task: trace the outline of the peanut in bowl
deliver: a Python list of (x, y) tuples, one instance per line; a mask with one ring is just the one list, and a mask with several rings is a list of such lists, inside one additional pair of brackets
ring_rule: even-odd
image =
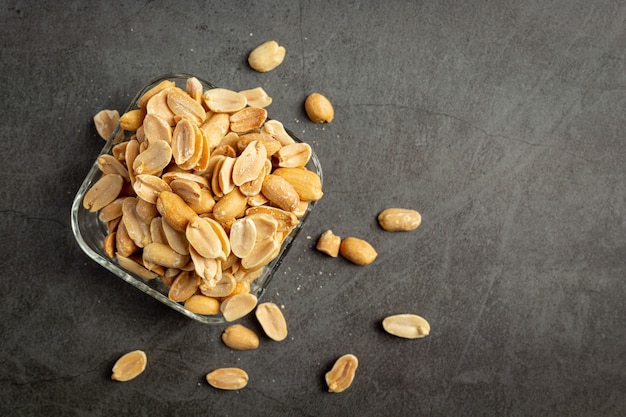
[(101, 151), (75, 196), (71, 213), (72, 230), (79, 246), (93, 260), (128, 283), (188, 317), (203, 323), (216, 324), (234, 321), (252, 311), (272, 280), (316, 203), (322, 196), (322, 172), (319, 160), (311, 148), (275, 120), (268, 119), (264, 107), (272, 101), (259, 89), (238, 92), (216, 87), (210, 83), (188, 74), (169, 74), (155, 79), (139, 91)]

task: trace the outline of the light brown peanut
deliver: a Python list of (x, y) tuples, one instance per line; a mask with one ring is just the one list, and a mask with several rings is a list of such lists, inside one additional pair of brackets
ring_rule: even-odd
[(279, 66), (283, 61), (286, 53), (286, 49), (278, 44), (277, 42), (272, 40), (273, 41), (268, 41), (256, 47), (248, 56), (248, 62), (251, 68), (259, 72), (268, 72)]
[(189, 261), (189, 255), (182, 255), (175, 251), (168, 245), (160, 243), (151, 242), (143, 248), (143, 258), (148, 261), (168, 268), (183, 268)]
[(247, 293), (240, 294), (237, 294), (230, 297), (223, 301), (220, 308), (224, 318), (228, 322), (236, 320), (248, 314), (253, 310), (257, 303), (257, 298), (253, 294)]
[(221, 337), (224, 344), (230, 348), (236, 350), (248, 350), (257, 349), (259, 345), (259, 339), (256, 333), (250, 329), (240, 324), (235, 324), (227, 327), (223, 332)]
[(316, 245), (316, 249), (332, 257), (337, 257), (339, 253), (339, 250), (341, 242), (341, 238), (333, 233), (332, 230), (327, 230), (320, 236), (318, 240)]
[(272, 103), (272, 98), (268, 96), (268, 95), (262, 87), (257, 87), (257, 88), (239, 91), (239, 93), (246, 97), (248, 105), (252, 107), (264, 108), (268, 106)]
[(133, 109), (135, 110), (130, 110), (121, 116), (119, 122), (121, 128), (127, 131), (136, 131), (142, 124), (144, 118), (146, 114), (146, 111), (142, 109)]
[(301, 167), (299, 168), (278, 168), (273, 171), (272, 174), (282, 177), (294, 187), (301, 200), (306, 201), (317, 201), (323, 197), (321, 178), (314, 172), (305, 168)]
[(292, 212), (297, 209), (300, 199), (299, 195), (294, 187), (284, 178), (280, 176), (269, 174), (264, 180), (262, 186), (262, 193), (267, 199), (278, 207), (286, 211)]
[(186, 231), (189, 221), (197, 216), (194, 210), (189, 207), (180, 196), (170, 191), (164, 191), (160, 192), (156, 202), (156, 206), (158, 211), (161, 215), (174, 229), (182, 232)]
[(248, 132), (252, 130), (260, 128), (264, 123), (267, 117), (267, 112), (264, 108), (250, 107), (246, 107), (230, 116), (230, 130), (237, 133), (241, 133)]
[(350, 387), (354, 379), (356, 370), (358, 366), (358, 358), (352, 354), (346, 354), (337, 359), (332, 368), (332, 369), (325, 374), (325, 379), (328, 386), (328, 391), (335, 393), (343, 392)]
[(222, 88), (214, 88), (206, 91), (202, 96), (203, 102), (207, 107), (207, 108), (216, 113), (234, 113), (244, 108), (247, 104), (247, 100), (245, 96), (237, 92)]
[(145, 370), (147, 363), (147, 355), (141, 350), (136, 350), (127, 353), (120, 357), (113, 366), (111, 379), (122, 382), (130, 381), (140, 375)]
[(399, 337), (411, 339), (426, 337), (430, 332), (430, 324), (423, 318), (414, 314), (397, 314), (385, 318), (382, 323), (384, 330), (390, 334)]
[(199, 294), (194, 294), (185, 301), (184, 306), (186, 309), (194, 313), (204, 315), (214, 315), (219, 313), (219, 307), (220, 303), (217, 299)]
[(83, 207), (91, 212), (96, 212), (115, 200), (118, 196), (124, 183), (123, 177), (117, 174), (105, 174), (88, 190), (83, 199)]
[(421, 214), (415, 210), (399, 208), (388, 208), (379, 213), (377, 218), (380, 225), (384, 230), (393, 232), (402, 231), (410, 231), (416, 229), (421, 223)]
[(312, 93), (305, 99), (305, 110), (310, 120), (315, 123), (319, 124), (324, 122), (329, 123), (334, 119), (334, 109), (330, 101), (326, 97), (319, 93)]
[(274, 341), (282, 341), (287, 337), (288, 331), (286, 322), (281, 310), (275, 303), (266, 302), (258, 305), (255, 312), (256, 317), (267, 336)]
[(219, 368), (207, 374), (206, 379), (209, 384), (215, 388), (225, 390), (238, 390), (244, 388), (247, 384), (249, 379), (247, 373), (243, 370), (239, 368)]
[(377, 258), (377, 253), (371, 244), (364, 240), (354, 237), (346, 237), (341, 242), (339, 252), (344, 258), (357, 265), (363, 266), (371, 263)]
[(97, 133), (105, 140), (109, 139), (116, 127), (119, 121), (120, 117), (118, 110), (100, 110), (93, 118)]

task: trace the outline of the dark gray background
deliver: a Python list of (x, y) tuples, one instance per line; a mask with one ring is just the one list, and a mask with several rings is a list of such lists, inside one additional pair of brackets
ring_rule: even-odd
[[(0, 0), (1, 169), (0, 222), (2, 253), (0, 259), (0, 413), (5, 416), (205, 415), (216, 416), (619, 416), (626, 410), (626, 282), (626, 143), (626, 4), (615, 1), (288, 1), (74, 2)], [(263, 299), (283, 306), (290, 334), (281, 344), (262, 338), (258, 351), (232, 352), (219, 341), (222, 328), (196, 323), (143, 294), (91, 261), (76, 245), (70, 229), (70, 205), (76, 191), (104, 143), (96, 134), (91, 117), (102, 108), (124, 110), (136, 92), (151, 79), (170, 71), (184, 71), (236, 90), (261, 86), (275, 99), (268, 112), (311, 144), (323, 163), (325, 194)], [(363, 268), (320, 254), (313, 248), (318, 235), (329, 228), (340, 235), (367, 238), (380, 253), (375, 263)], [(432, 334), (423, 340), (402, 340), (383, 333), (380, 322), (386, 315), (405, 312), (420, 314), (431, 322)], [(376, 213), (389, 206), (415, 208), (423, 214), (422, 226), (412, 233), (388, 234), (377, 227)], [(336, 358), (349, 352), (361, 360), (353, 386), (342, 394), (327, 394), (323, 377)], [(273, 38), (288, 49), (284, 63), (272, 73), (255, 73), (245, 61), (256, 45)], [(124, 384), (110, 381), (111, 366), (122, 353), (135, 349), (146, 350), (150, 366), (138, 379)], [(250, 385), (238, 392), (220, 392), (205, 383), (206, 372), (221, 366), (239, 366), (249, 371)], [(336, 118), (330, 125), (313, 125), (303, 112), (303, 99), (314, 90), (325, 94), (335, 104)], [(252, 318), (241, 321), (259, 330)]]

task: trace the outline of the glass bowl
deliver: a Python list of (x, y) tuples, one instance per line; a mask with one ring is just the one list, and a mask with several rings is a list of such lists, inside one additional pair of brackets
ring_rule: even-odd
[[(111, 272), (131, 285), (189, 318), (208, 324), (219, 324), (227, 322), (222, 315), (200, 315), (185, 309), (182, 303), (174, 302), (168, 298), (168, 288), (159, 278), (147, 280), (122, 268), (116, 259), (109, 258), (104, 250), (104, 240), (108, 233), (106, 225), (99, 220), (98, 212), (91, 212), (83, 207), (83, 199), (86, 193), (101, 176), (96, 157), (93, 165), (87, 174), (74, 199), (71, 210), (71, 225), (74, 236), (81, 249), (93, 260)], [(317, 202), (311, 200), (306, 211), (299, 219), (298, 224), (284, 241), (281, 247), (280, 252), (269, 264), (264, 267), (262, 274), (251, 283), (250, 292), (260, 300), (282, 263)], [(179, 73), (163, 75), (153, 80), (139, 91), (126, 111), (136, 108), (138, 100), (144, 93), (164, 80), (169, 80), (175, 82), (177, 86), (185, 89), (186, 80), (194, 75)], [(118, 124), (98, 156), (112, 153), (112, 149), (115, 144), (131, 139), (132, 132), (125, 132)], [(322, 179), (322, 171), (320, 163), (314, 151), (306, 168), (314, 172)], [(196, 76), (206, 90), (216, 86)], [(297, 142), (303, 141), (286, 128), (287, 133)]]

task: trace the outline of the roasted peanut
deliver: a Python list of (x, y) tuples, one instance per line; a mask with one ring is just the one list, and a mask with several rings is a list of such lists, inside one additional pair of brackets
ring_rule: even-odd
[(357, 265), (367, 265), (373, 262), (377, 256), (376, 250), (365, 240), (353, 237), (346, 237), (341, 242), (339, 252), (343, 257)]
[(112, 134), (116, 127), (119, 122), (120, 116), (118, 110), (102, 110), (93, 117), (94, 123), (97, 131), (101, 138), (108, 140)]
[(358, 361), (357, 357), (351, 354), (346, 354), (337, 359), (331, 370), (326, 373), (325, 377), (329, 392), (337, 393), (345, 391), (346, 389), (350, 387), (354, 379), (356, 370), (358, 366)]
[(248, 382), (248, 376), (246, 372), (239, 368), (219, 368), (207, 374), (206, 378), (208, 383), (215, 388), (225, 390), (238, 390), (244, 388)]
[(251, 68), (259, 72), (267, 72), (273, 70), (283, 62), (286, 53), (286, 49), (278, 44), (277, 42), (272, 40), (273, 41), (268, 41), (258, 46), (249, 54), (248, 61)]
[(258, 305), (255, 312), (256, 317), (267, 336), (273, 340), (280, 341), (284, 340), (287, 336), (288, 332), (286, 322), (281, 310), (276, 304), (270, 302), (266, 302)]
[(339, 250), (341, 242), (341, 238), (333, 234), (332, 230), (327, 230), (320, 236), (317, 242), (316, 249), (332, 257), (337, 257), (339, 253)]
[(223, 343), (232, 349), (237, 350), (248, 350), (257, 349), (259, 345), (259, 339), (255, 332), (240, 324), (235, 324), (227, 327), (224, 331), (221, 336)]
[(334, 109), (330, 101), (324, 96), (318, 93), (312, 93), (305, 99), (305, 110), (310, 120), (314, 123), (320, 124), (325, 122), (330, 123), (334, 117)]
[(393, 232), (400, 231), (410, 231), (416, 229), (421, 223), (421, 214), (415, 210), (399, 208), (388, 208), (379, 213), (377, 218), (380, 225), (384, 230)]
[(117, 360), (113, 367), (111, 379), (122, 382), (129, 381), (137, 377), (145, 370), (147, 363), (147, 357), (144, 351), (136, 350), (125, 354)]
[(423, 318), (413, 314), (399, 314), (386, 317), (382, 323), (384, 330), (390, 334), (400, 337), (410, 339), (426, 337), (430, 332), (430, 324)]
[(229, 322), (236, 320), (248, 314), (253, 310), (257, 303), (257, 298), (253, 294), (247, 293), (240, 294), (237, 294), (230, 297), (223, 301), (220, 308), (225, 320)]

